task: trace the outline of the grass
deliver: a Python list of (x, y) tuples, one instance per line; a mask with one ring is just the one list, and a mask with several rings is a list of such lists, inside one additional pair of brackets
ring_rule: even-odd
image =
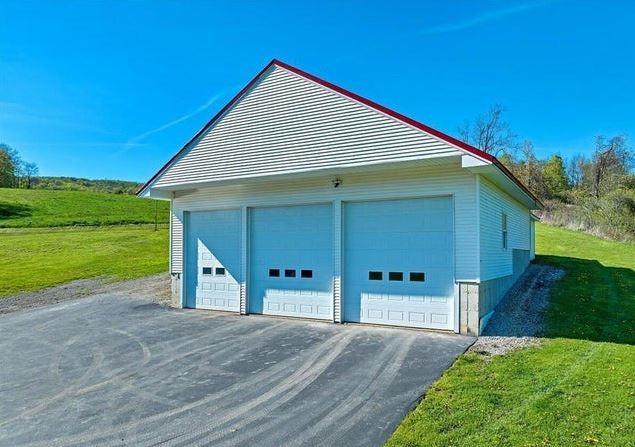
[[(568, 274), (556, 285), (546, 317), (548, 327), (543, 345), (492, 358), (466, 353), (432, 386), (424, 400), (403, 422), (388, 442), (388, 446), (635, 446), (635, 259), (635, 245), (602, 240), (585, 234), (543, 225), (537, 225), (538, 261), (565, 268)], [(154, 232), (151, 227), (116, 226), (87, 228), (7, 229), (0, 231), (0, 296), (52, 286), (78, 279), (104, 276), (114, 279), (135, 278), (167, 270), (168, 231), (164, 228)], [(123, 223), (137, 220), (153, 222), (154, 203), (132, 197), (84, 192), (0, 190), (0, 226), (28, 227), (32, 226)]]
[(12, 189), (0, 188), (0, 228), (46, 227), (63, 226), (89, 226), (154, 223), (156, 210), (159, 223), (167, 223), (169, 218), (169, 206), (167, 202), (142, 199), (131, 195), (104, 193), (85, 191), (65, 191)]
[(523, 349), (504, 356), (490, 358), (474, 353), (465, 354), (434, 384), (418, 407), (406, 417), (388, 442), (388, 446), (612, 446), (635, 446), (635, 245), (602, 240), (586, 234), (544, 225), (537, 225), (538, 262), (559, 266), (567, 270), (565, 278), (556, 285), (552, 297), (552, 304), (545, 315), (547, 323), (546, 340), (538, 347)]
[(113, 279), (129, 279), (167, 271), (168, 255), (168, 230), (164, 227), (156, 231), (150, 226), (117, 226), (119, 227), (89, 228), (5, 230), (0, 233), (0, 297), (23, 291), (30, 291), (61, 284), (78, 279), (104, 276)]

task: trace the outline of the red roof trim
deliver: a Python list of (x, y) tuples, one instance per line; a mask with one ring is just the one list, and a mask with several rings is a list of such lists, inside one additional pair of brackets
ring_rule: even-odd
[(272, 63), (279, 66), (337, 92), (345, 96), (412, 126), (466, 151), (495, 165), (530, 197), (537, 203), (542, 205), (542, 203), (494, 156), (438, 130), (410, 118), (384, 106), (315, 76), (281, 61), (274, 59)]
[(278, 66), (316, 83), (378, 111), (434, 136), (469, 153), (493, 164), (538, 204), (542, 205), (540, 201), (494, 156), (464, 142), (444, 133), (361, 96), (304, 71), (278, 60), (274, 59), (264, 68), (224, 107), (191, 139), (147, 182), (138, 190), (137, 195), (145, 189), (174, 162), (179, 155), (194, 141), (202, 134), (246, 93), (270, 67), (274, 65)]
[(494, 157), (489, 154), (459, 140), (401, 114), (395, 111), (354, 93), (315, 76), (280, 61), (274, 59), (274, 64), (315, 82), (374, 109), (408, 124), (423, 131), (431, 134), (465, 150), (479, 157), (491, 162)]

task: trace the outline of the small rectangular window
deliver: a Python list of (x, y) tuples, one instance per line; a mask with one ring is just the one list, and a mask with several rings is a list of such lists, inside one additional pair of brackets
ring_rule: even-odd
[(425, 273), (421, 272), (410, 272), (409, 277), (410, 281), (413, 282), (424, 282), (425, 280)]
[(389, 272), (389, 281), (403, 281), (403, 272)]
[(280, 275), (280, 270), (278, 269), (269, 269), (269, 277), (279, 277)]
[(215, 268), (215, 275), (222, 276), (223, 276), (227, 273), (226, 272), (225, 268), (220, 267), (216, 267), (218, 268)]
[(502, 238), (502, 247), (503, 249), (507, 249), (508, 243), (508, 237), (507, 218), (507, 214), (503, 213), (501, 218)]
[(207, 275), (211, 275), (212, 273), (212, 268), (210, 267), (203, 267), (202, 270), (202, 274)]
[(301, 278), (312, 278), (313, 276), (313, 271), (308, 269), (304, 269), (302, 270), (301, 271)]
[(382, 280), (383, 276), (383, 273), (380, 271), (369, 271), (369, 275), (368, 276), (369, 280), (379, 281)]
[(296, 277), (296, 273), (295, 269), (285, 269), (285, 277), (289, 278), (293, 278)]

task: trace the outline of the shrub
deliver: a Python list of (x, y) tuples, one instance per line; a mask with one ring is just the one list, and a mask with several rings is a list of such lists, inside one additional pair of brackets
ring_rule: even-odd
[(545, 208), (541, 214), (541, 219), (546, 223), (587, 232), (601, 237), (619, 240), (635, 240), (635, 191), (626, 189), (617, 189), (597, 199), (589, 196), (571, 198), (574, 205), (557, 201), (546, 201)]

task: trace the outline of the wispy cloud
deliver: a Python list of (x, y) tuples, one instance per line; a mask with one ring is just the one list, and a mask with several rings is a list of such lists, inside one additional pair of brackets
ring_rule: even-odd
[(128, 140), (125, 144), (121, 152), (126, 151), (136, 146), (140, 146), (142, 141), (146, 139), (150, 136), (159, 133), (187, 120), (211, 107), (215, 103), (223, 96), (224, 92), (219, 92), (211, 97), (204, 103), (195, 109), (177, 118), (157, 127), (144, 132)]
[(53, 107), (48, 107), (28, 105), (19, 103), (0, 100), (0, 126), (12, 127), (21, 126), (39, 126), (42, 131), (46, 132), (59, 131), (68, 131), (97, 134), (102, 135), (112, 135), (112, 132), (97, 126), (91, 124), (89, 120), (82, 119), (85, 115), (80, 116), (80, 111), (71, 112)]
[(537, 1), (521, 3), (511, 6), (503, 8), (487, 11), (480, 14), (439, 25), (420, 30), (419, 34), (429, 35), (434, 34), (438, 34), (462, 30), (474, 27), (484, 23), (495, 21), (505, 17), (517, 14), (537, 8), (551, 2), (548, 0), (543, 1)]

